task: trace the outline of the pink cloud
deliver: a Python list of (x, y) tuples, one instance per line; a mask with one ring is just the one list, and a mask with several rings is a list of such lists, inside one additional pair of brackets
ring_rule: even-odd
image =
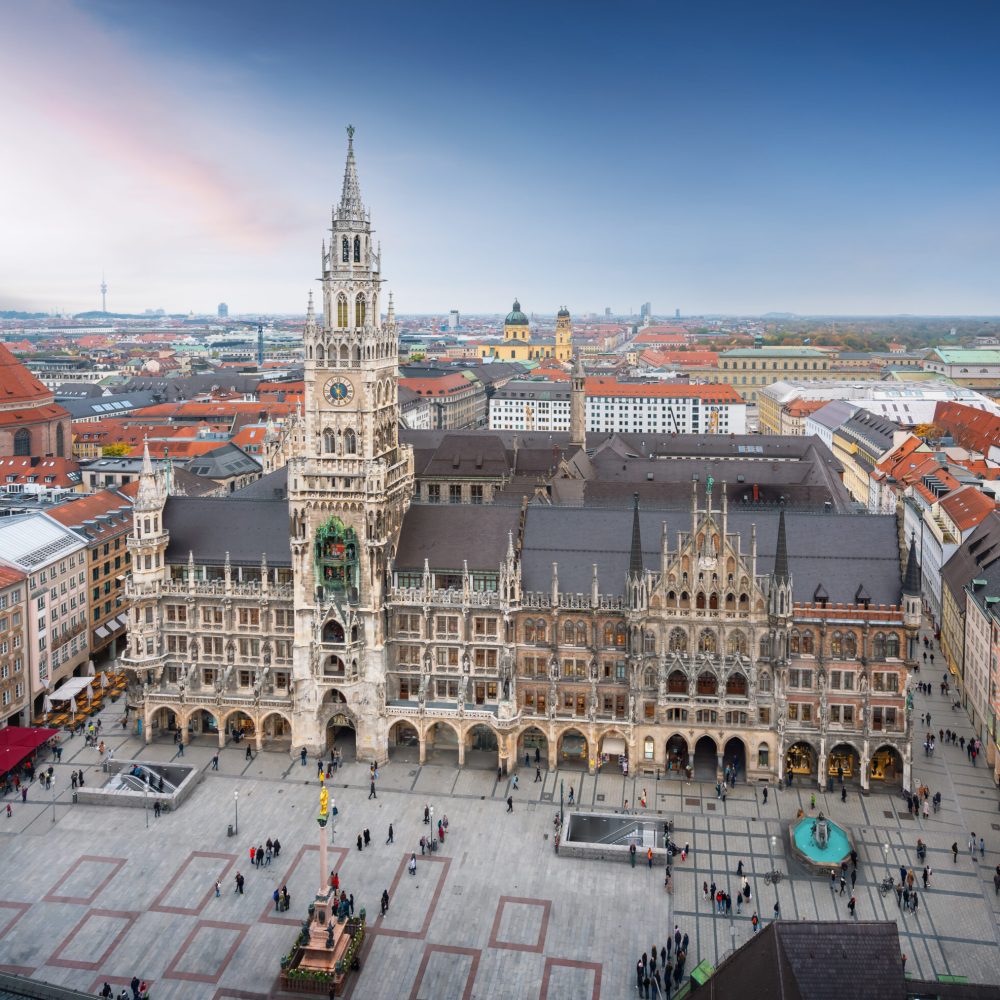
[[(206, 238), (242, 251), (263, 252), (298, 229), (300, 208), (277, 202), (271, 189), (253, 185), (252, 170), (240, 166), (252, 162), (250, 143), (242, 150), (238, 141), (207, 155), (194, 151), (211, 149), (215, 129), (210, 117), (183, 85), (190, 82), (183, 65), (166, 68), (138, 57), (126, 34), (107, 28), (78, 7), (58, 0), (35, 0), (7, 7), (0, 47), (5, 77), (21, 109), (37, 119), (39, 128), (60, 133), (67, 141), (67, 169), (74, 170), (73, 149), (124, 174), (132, 187), (169, 214), (182, 213)], [(231, 114), (237, 121), (243, 109), (233, 108)]]

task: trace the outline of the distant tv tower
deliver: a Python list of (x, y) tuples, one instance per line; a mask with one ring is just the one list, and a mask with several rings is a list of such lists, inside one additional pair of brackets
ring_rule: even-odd
[(100, 288), (102, 297), (102, 312), (106, 314), (106, 296), (108, 288), (103, 271), (102, 271), (102, 280)]

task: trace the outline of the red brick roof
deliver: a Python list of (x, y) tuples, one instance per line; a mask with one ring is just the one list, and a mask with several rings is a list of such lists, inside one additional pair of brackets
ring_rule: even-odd
[(471, 383), (462, 374), (451, 374), (433, 378), (400, 378), (399, 384), (422, 396), (450, 395), (469, 388)]
[(588, 377), (585, 381), (586, 396), (615, 396), (671, 398), (698, 398), (710, 403), (734, 403), (741, 404), (745, 402), (734, 387), (727, 384), (717, 384), (695, 385), (675, 383), (629, 383), (603, 377)]
[(27, 575), (19, 570), (13, 567), (0, 564), (0, 588), (5, 588), (14, 585), (27, 579)]
[(965, 486), (942, 499), (940, 505), (961, 532), (977, 526), (996, 506), (991, 499), (973, 486)]
[[(51, 488), (55, 487), (72, 488), (79, 484), (79, 466), (75, 461), (64, 458), (43, 458), (23, 456), (10, 456), (0, 458), (0, 482), (6, 482), (8, 476), (16, 476), (14, 482), (24, 484), (32, 477), (37, 484)], [(52, 482), (44, 481), (50, 477), (54, 478)]]
[(1000, 418), (986, 411), (955, 402), (939, 402), (936, 407), (934, 423), (952, 436), (956, 443), (965, 448), (988, 454), (990, 447), (1000, 443)]
[(85, 521), (92, 521), (102, 516), (121, 517), (115, 524), (100, 523), (87, 526), (88, 531), (96, 538), (113, 537), (131, 530), (132, 516), (130, 511), (125, 515), (119, 515), (119, 508), (131, 506), (132, 498), (115, 489), (106, 489), (85, 497), (60, 504), (46, 511), (50, 516), (66, 527), (79, 529), (83, 527)]
[(53, 399), (52, 390), (48, 389), (17, 360), (4, 345), (0, 343), (0, 405), (11, 403), (51, 403)]
[(640, 355), (640, 359), (648, 364), (660, 367), (716, 367), (718, 360), (718, 352), (694, 350), (689, 351), (677, 350), (665, 350), (661, 351), (647, 350)]

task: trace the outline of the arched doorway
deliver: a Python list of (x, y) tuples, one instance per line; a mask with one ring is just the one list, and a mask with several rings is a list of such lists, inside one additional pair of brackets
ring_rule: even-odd
[(225, 720), (226, 740), (237, 744), (245, 740), (252, 741), (255, 735), (255, 727), (252, 719), (243, 711), (236, 711), (229, 714)]
[(798, 778), (815, 779), (817, 771), (817, 758), (814, 748), (808, 743), (800, 741), (792, 744), (787, 750), (785, 756), (785, 781), (788, 786)]
[(744, 741), (738, 737), (728, 739), (724, 749), (724, 768), (730, 768), (731, 781), (734, 776), (745, 782), (747, 770), (747, 762), (746, 747)]
[(150, 728), (153, 736), (165, 737), (172, 740), (178, 728), (178, 717), (174, 710), (166, 707), (160, 707), (154, 711), (150, 718)]
[(717, 760), (718, 753), (716, 742), (712, 737), (706, 735), (699, 738), (695, 746), (694, 759), (694, 778), (698, 780), (716, 782), (718, 773)]
[(425, 743), (425, 762), (439, 765), (446, 765), (457, 766), (459, 762), (459, 737), (457, 731), (447, 723), (437, 722), (430, 726), (427, 731)]
[(828, 776), (834, 779), (837, 784), (857, 782), (860, 778), (860, 757), (856, 749), (850, 744), (842, 743), (834, 746), (828, 754), (827, 765)]
[(523, 759), (527, 768), (533, 764), (537, 767), (547, 768), (548, 764), (548, 740), (544, 733), (536, 726), (530, 726), (520, 734), (518, 741), (518, 753), (519, 759)]
[(356, 733), (353, 719), (343, 711), (336, 711), (327, 722), (325, 737), (325, 745), (328, 751), (338, 754), (342, 761), (357, 761)]
[(498, 752), (498, 743), (496, 734), (492, 728), (485, 724), (476, 724), (469, 729), (465, 736), (465, 743), (464, 766), (488, 769), (497, 768)]
[(218, 739), (218, 723), (216, 717), (206, 709), (197, 709), (189, 716), (187, 727), (190, 741), (197, 739), (202, 742), (209, 742), (216, 743)]
[(688, 766), (690, 762), (687, 740), (679, 734), (674, 734), (666, 741), (666, 769), (668, 774), (675, 774), (681, 777), (687, 777)]
[(389, 760), (407, 763), (419, 763), (419, 735), (415, 725), (405, 720), (398, 720), (390, 726), (388, 737)]
[(578, 729), (571, 729), (562, 733), (557, 744), (557, 753), (560, 766), (569, 769), (576, 769), (589, 770), (589, 762), (588, 745), (586, 737)]
[(616, 769), (624, 774), (628, 773), (632, 762), (629, 761), (627, 744), (623, 735), (615, 729), (600, 736), (599, 751), (600, 766), (610, 772)]
[(882, 787), (891, 788), (898, 788), (902, 787), (903, 761), (899, 751), (889, 745), (883, 745), (873, 753), (869, 766), (869, 779), (873, 782), (879, 782)]
[(267, 745), (267, 749), (274, 750), (288, 751), (291, 747), (291, 722), (279, 712), (273, 712), (263, 718), (261, 725), (262, 739)]

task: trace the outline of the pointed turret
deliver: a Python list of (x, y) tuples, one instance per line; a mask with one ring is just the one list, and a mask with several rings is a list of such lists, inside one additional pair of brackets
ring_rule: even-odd
[(921, 592), (921, 572), (917, 557), (915, 535), (911, 533), (911, 539), (902, 590), (903, 596), (919, 596)]
[(778, 532), (773, 577), (777, 582), (786, 583), (789, 579), (789, 573), (784, 510), (781, 510), (779, 518)]
[(395, 323), (395, 312), (392, 292), (390, 292), (388, 297), (387, 318), (387, 326), (392, 327)]
[(643, 566), (639, 512), (639, 493), (634, 493), (633, 498), (633, 519), (630, 554), (629, 573), (631, 577), (641, 577), (643, 570)]
[(363, 222), (365, 218), (365, 211), (362, 203), (353, 144), (354, 127), (350, 124), (347, 128), (348, 140), (348, 147), (341, 199), (338, 208), (338, 218), (342, 221), (350, 219)]

